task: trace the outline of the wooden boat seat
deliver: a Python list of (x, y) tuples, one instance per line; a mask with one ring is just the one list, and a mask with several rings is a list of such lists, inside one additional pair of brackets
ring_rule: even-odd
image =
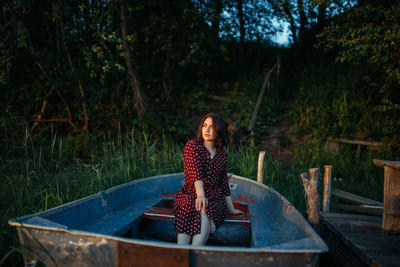
[(97, 219), (79, 228), (82, 230), (108, 235), (117, 235), (126, 232), (131, 227), (135, 220), (141, 218), (141, 215), (147, 210), (161, 201), (161, 199), (156, 197), (154, 198), (150, 198), (127, 205), (119, 209), (114, 212), (107, 214), (103, 217)]
[[(174, 213), (173, 208), (153, 207), (143, 213), (145, 219), (146, 218), (152, 219), (167, 220), (174, 220), (175, 216)], [(230, 224), (241, 225), (250, 226), (251, 224), (250, 216), (246, 214), (230, 214), (228, 212), (224, 220), (225, 224)]]
[[(164, 198), (164, 203), (165, 207), (160, 207), (154, 206), (149, 209), (143, 213), (143, 217), (145, 218), (163, 220), (174, 220), (175, 217), (173, 207), (173, 201), (175, 194), (169, 193), (165, 193), (167, 194), (163, 194)], [(239, 201), (246, 202), (252, 202), (252, 199), (242, 196), (233, 198), (233, 203), (235, 208), (243, 211), (243, 214), (233, 214), (227, 213), (225, 218), (224, 223), (229, 224), (251, 226), (251, 219), (248, 213), (248, 206), (239, 202)]]

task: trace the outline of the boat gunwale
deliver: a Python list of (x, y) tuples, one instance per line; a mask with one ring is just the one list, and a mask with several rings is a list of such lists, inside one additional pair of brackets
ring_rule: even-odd
[(158, 175), (149, 177), (139, 178), (129, 182), (117, 185), (113, 187), (98, 192), (94, 194), (83, 197), (61, 205), (53, 207), (49, 209), (31, 214), (24, 215), (13, 219), (8, 220), (8, 224), (15, 227), (14, 223), (20, 223), (19, 221), (34, 217), (40, 215), (44, 215), (48, 216), (60, 211), (65, 210), (69, 208), (72, 208), (88, 201), (95, 199), (99, 196), (101, 196), (105, 193), (107, 194), (130, 186), (137, 183), (143, 182), (144, 179), (159, 179), (160, 177), (164, 177), (175, 176), (183, 174), (183, 172), (178, 172), (180, 173), (175, 173), (162, 175)]
[(104, 238), (108, 240), (121, 241), (127, 243), (140, 245), (153, 246), (163, 248), (173, 248), (195, 250), (207, 251), (230, 252), (248, 252), (255, 253), (259, 252), (278, 253), (291, 253), (295, 254), (300, 253), (322, 253), (326, 250), (318, 249), (286, 249), (270, 248), (277, 245), (261, 247), (253, 248), (255, 247), (243, 247), (221, 246), (206, 245), (202, 246), (183, 245), (179, 245), (175, 243), (171, 243), (163, 241), (148, 241), (139, 239), (119, 237), (110, 235), (100, 234), (85, 231), (81, 230), (71, 230), (53, 227), (44, 227), (27, 223), (28, 224), (12, 225), (14, 226), (38, 230), (43, 230), (55, 232), (64, 232), (70, 234), (74, 236), (85, 237), (97, 237)]
[[(300, 253), (322, 253), (328, 251), (328, 247), (325, 243), (308, 223), (299, 211), (295, 208), (293, 204), (286, 199), (283, 195), (270, 187), (248, 178), (232, 174), (232, 178), (238, 179), (247, 182), (252, 183), (257, 186), (260, 186), (279, 197), (287, 205), (291, 207), (302, 222), (301, 223), (304, 230), (311, 234), (306, 238), (310, 238), (314, 239), (318, 249), (314, 248), (310, 249), (282, 249), (276, 248), (276, 245), (261, 247), (244, 247), (214, 246), (210, 245), (204, 246), (181, 245), (160, 241), (149, 241), (131, 238), (127, 238), (110, 235), (96, 233), (80, 230), (50, 226), (43, 226), (27, 223), (23, 223), (20, 221), (45, 214), (50, 215), (68, 208), (74, 207), (85, 202), (96, 198), (100, 195), (101, 196), (104, 192), (109, 193), (125, 188), (137, 183), (143, 182), (144, 179), (149, 180), (154, 179), (158, 179), (172, 176), (183, 175), (183, 171), (178, 173), (175, 173), (141, 178), (119, 185), (59, 206), (54, 207), (45, 211), (41, 211), (33, 214), (30, 214), (9, 220), (8, 225), (23, 228), (30, 228), (40, 230), (44, 230), (52, 232), (64, 232), (76, 236), (100, 237), (112, 240), (125, 242), (133, 244), (152, 246), (163, 248), (172, 248), (208, 251), (231, 252), (248, 252), (255, 253), (259, 252), (278, 253), (291, 253), (295, 254)], [(280, 244), (285, 244), (285, 242)]]

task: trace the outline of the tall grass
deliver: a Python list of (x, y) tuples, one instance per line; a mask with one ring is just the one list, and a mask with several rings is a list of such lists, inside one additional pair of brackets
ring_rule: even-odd
[[(5, 148), (0, 158), (0, 174), (2, 178), (0, 182), (0, 219), (1, 259), (12, 247), (16, 248), (18, 244), (17, 236), (15, 230), (8, 226), (7, 221), (12, 218), (31, 213), (42, 211), (80, 198), (135, 179), (161, 174), (179, 172), (183, 170), (183, 160), (180, 146), (165, 138), (157, 142), (151, 140), (143, 133), (135, 133), (132, 129), (131, 133), (119, 134), (115, 137), (110, 134), (94, 136), (60, 137), (55, 133), (46, 140), (32, 138), (26, 131), (20, 146), (11, 145)], [(20, 257), (16, 254), (11, 254), (6, 262), (22, 264)]]
[[(179, 172), (183, 170), (182, 151), (184, 144), (175, 142), (164, 136), (156, 141), (142, 132), (133, 129), (129, 132), (113, 135), (109, 133), (94, 135), (80, 135), (73, 137), (63, 137), (53, 133), (47, 138), (34, 138), (25, 131), (20, 145), (7, 144), (0, 158), (0, 237), (1, 241), (0, 258), (5, 259), (4, 265), (22, 265), (16, 230), (6, 224), (9, 219), (51, 208), (135, 179), (162, 174)], [(266, 156), (265, 162), (264, 183), (281, 193), (303, 213), (306, 207), (303, 188), (298, 175), (312, 167), (319, 167), (322, 173), (323, 165), (330, 164), (334, 166), (334, 177), (340, 177), (343, 182), (334, 181), (333, 186), (382, 201), (383, 171), (372, 165), (373, 152), (363, 153), (359, 160), (354, 160), (354, 152), (345, 149), (338, 155), (334, 155), (325, 150), (319, 142), (308, 145), (299, 146), (294, 163), (283, 164)], [(227, 147), (228, 159), (228, 171), (255, 180), (257, 173), (258, 149), (254, 147)]]

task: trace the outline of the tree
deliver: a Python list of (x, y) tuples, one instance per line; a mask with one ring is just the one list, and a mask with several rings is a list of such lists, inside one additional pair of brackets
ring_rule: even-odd
[(222, 38), (222, 40), (229, 40), (233, 39), (242, 44), (246, 41), (267, 41), (269, 36), (277, 31), (272, 26), (272, 19), (270, 6), (268, 4), (265, 0), (217, 0), (215, 1), (194, 1), (196, 8), (203, 17), (205, 22), (211, 27), (215, 37)]
[(143, 105), (141, 94), (141, 90), (135, 74), (133, 67), (131, 54), (128, 40), (127, 27), (127, 20), (125, 12), (125, 5), (123, 0), (120, 0), (120, 9), (121, 29), (125, 54), (125, 63), (127, 68), (129, 84), (132, 89), (135, 100), (135, 107), (139, 115), (142, 113)]
[(399, 22), (400, 18), (400, 3), (388, 1), (379, 2), (371, 1), (360, 2), (360, 4), (350, 11), (334, 19), (319, 37), (319, 45), (324, 46), (327, 50), (334, 49), (338, 50), (337, 60), (341, 62), (350, 62), (357, 65), (363, 65), (368, 64), (382, 70), (384, 74), (384, 83), (382, 86), (382, 90), (393, 90), (400, 85), (400, 26)]
[[(316, 33), (321, 32), (325, 25), (327, 17), (332, 17), (335, 15), (340, 14), (350, 9), (355, 5), (356, 1), (354, 0), (347, 1), (343, 0), (268, 0), (272, 6), (275, 14), (283, 20), (289, 22), (292, 41), (294, 46), (303, 46), (307, 38), (311, 39), (312, 42)], [(311, 32), (311, 35), (307, 34)]]
[[(121, 111), (132, 102), (128, 94), (116, 91), (123, 91), (125, 87), (120, 84), (125, 82), (120, 76), (126, 72), (124, 61), (125, 47), (129, 47), (127, 42), (131, 42), (132, 38), (125, 34), (123, 39), (119, 24), (119, 3), (99, 1), (41, 1), (40, 4), (21, 1), (8, 1), (2, 7), (4, 18), (1, 34), (8, 37), (0, 41), (0, 47), (2, 54), (1, 60), (5, 63), (1, 78), (3, 84), (7, 84), (5, 91), (6, 100), (14, 99), (15, 107), (8, 106), (8, 110), (25, 118), (30, 118), (35, 114), (33, 130), (39, 122), (67, 122), (75, 129), (79, 128), (83, 131), (88, 131), (91, 118), (93, 123), (111, 128), (121, 120)], [(109, 111), (104, 108), (109, 108), (120, 115), (108, 116)], [(17, 109), (23, 105), (26, 109)], [(124, 100), (120, 95), (126, 96)], [(41, 105), (41, 111), (37, 113)]]

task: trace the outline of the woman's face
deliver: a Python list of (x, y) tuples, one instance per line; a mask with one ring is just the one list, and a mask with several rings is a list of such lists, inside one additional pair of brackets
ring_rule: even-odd
[(216, 134), (214, 130), (214, 128), (213, 121), (211, 117), (209, 117), (205, 119), (202, 126), (202, 136), (204, 141), (208, 143), (214, 143), (216, 138)]

